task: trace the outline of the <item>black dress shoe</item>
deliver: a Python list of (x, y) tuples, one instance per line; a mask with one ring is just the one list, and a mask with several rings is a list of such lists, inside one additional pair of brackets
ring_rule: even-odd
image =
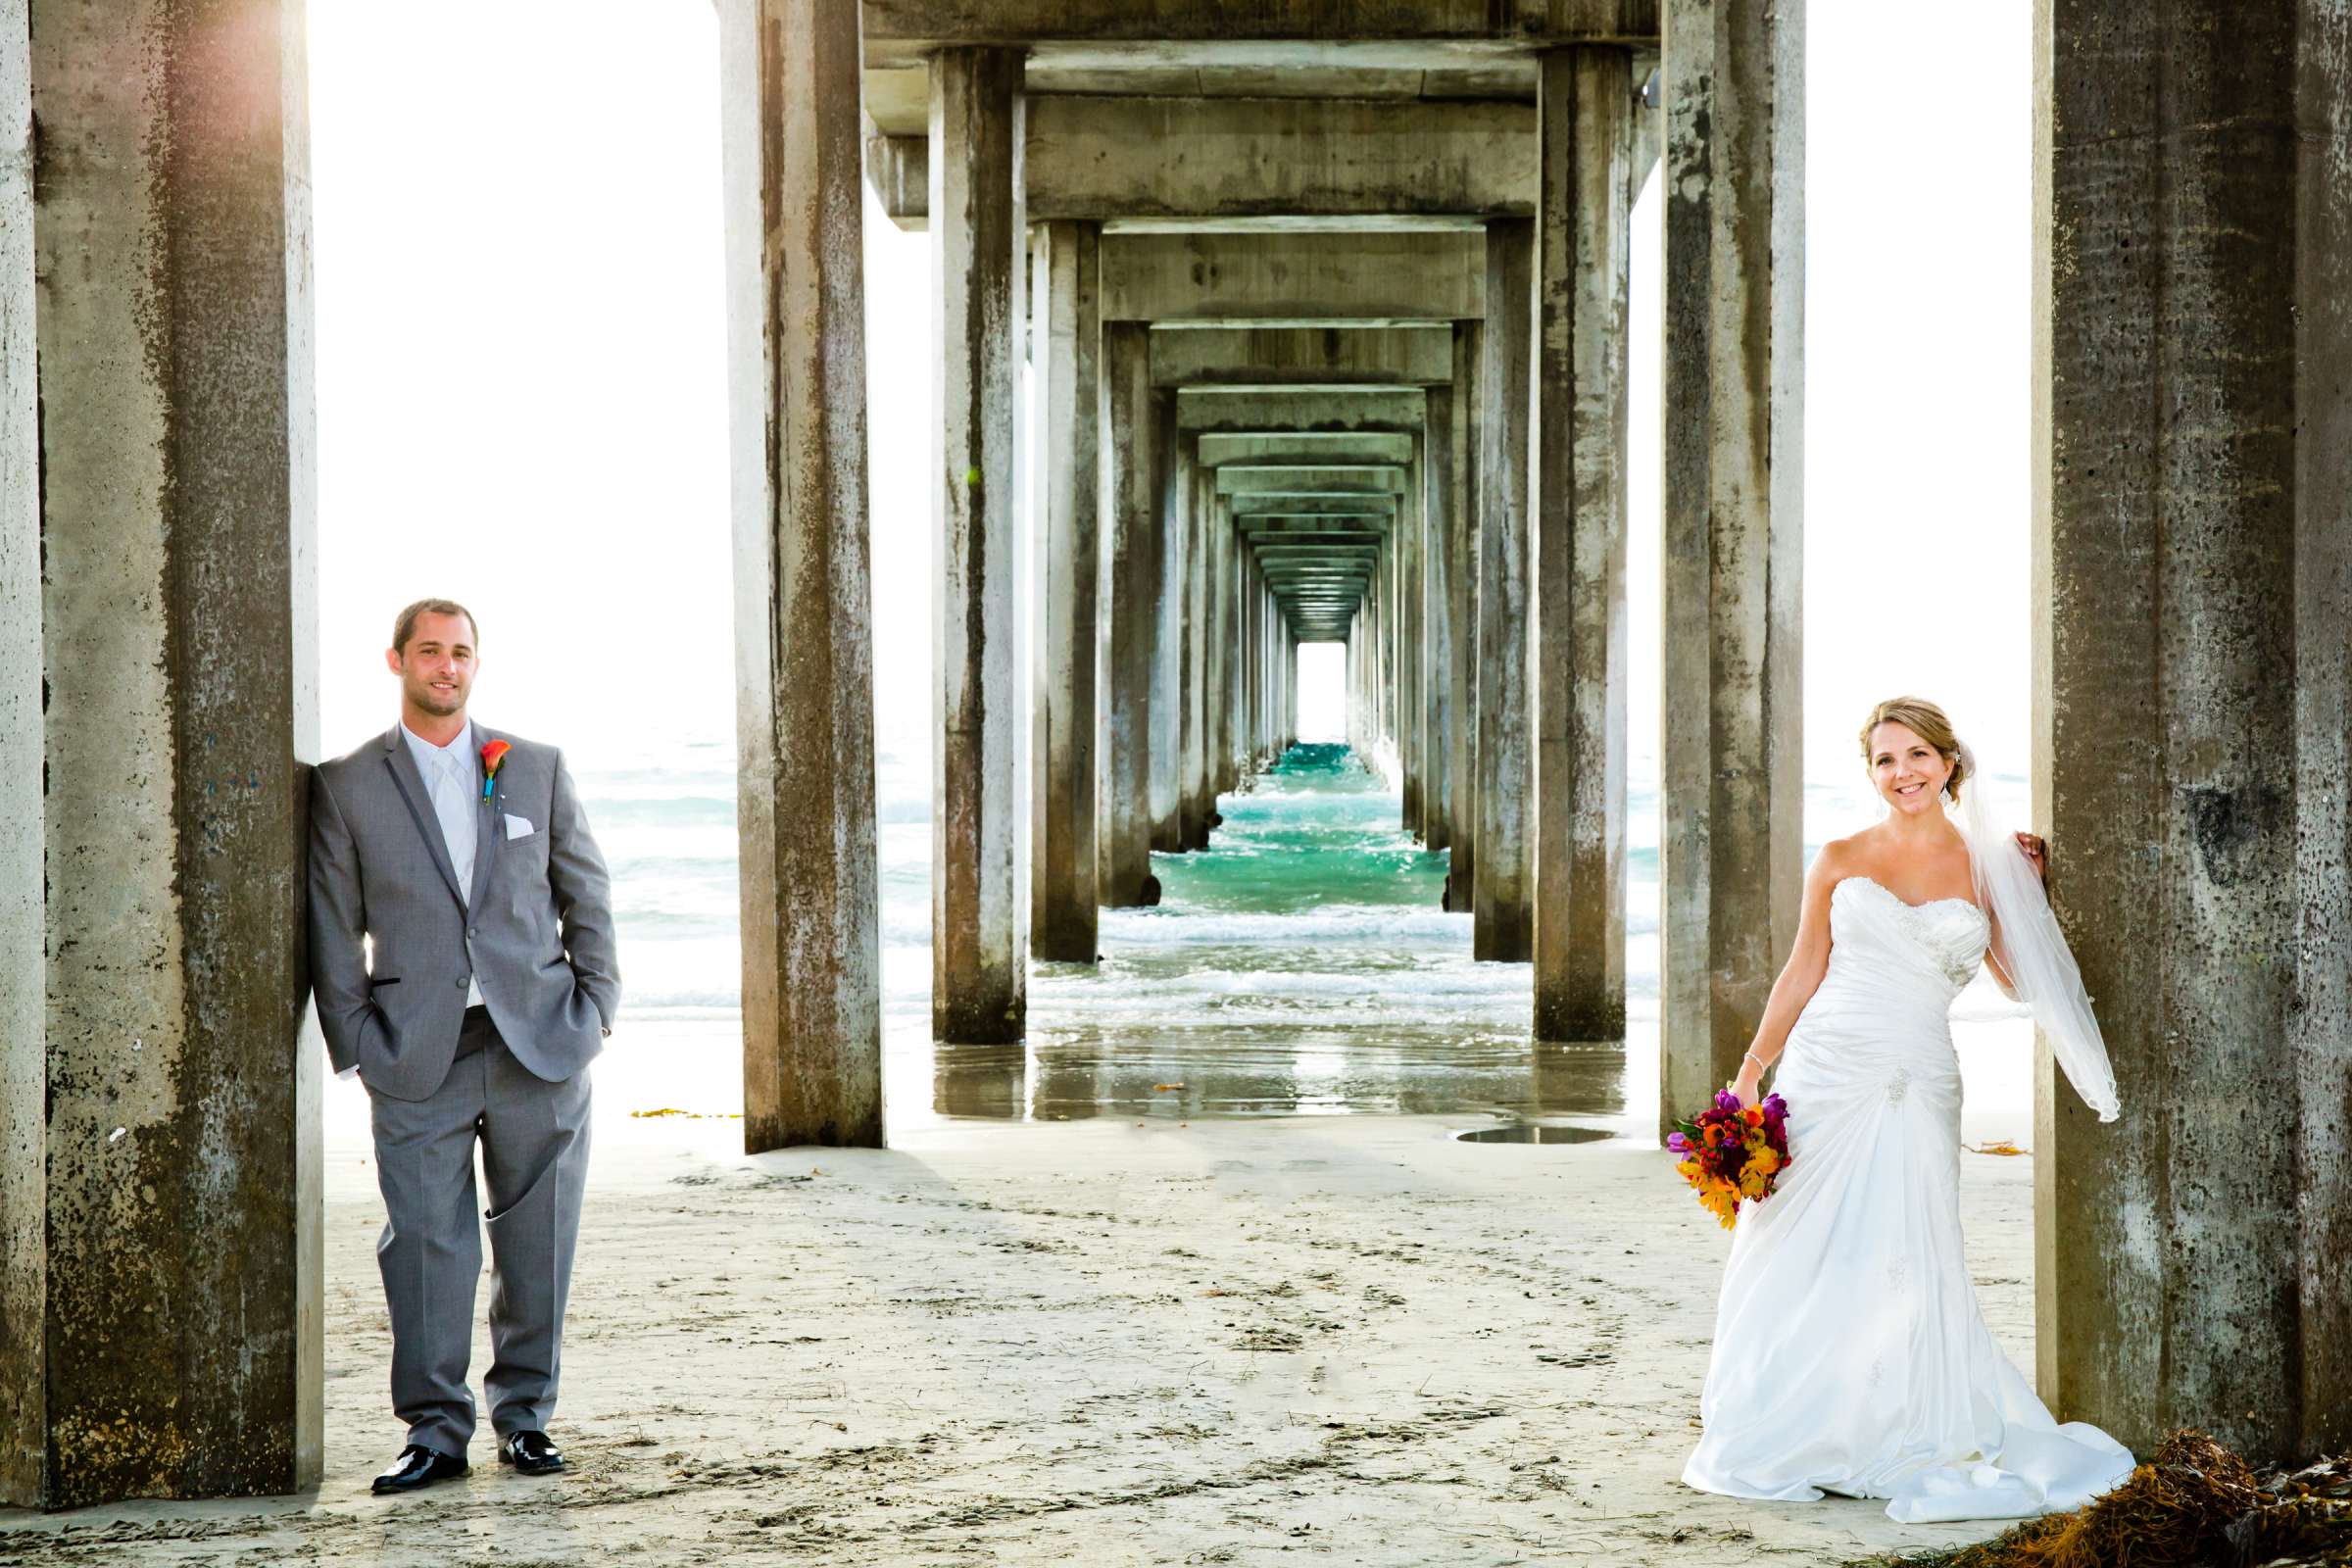
[(560, 1449), (543, 1431), (523, 1430), (509, 1435), (501, 1441), (498, 1451), (501, 1462), (512, 1465), (520, 1475), (539, 1475), (555, 1473), (564, 1468), (564, 1461)]
[(408, 1493), (438, 1482), (463, 1476), (467, 1473), (468, 1463), (464, 1457), (445, 1454), (420, 1445), (412, 1445), (404, 1449), (393, 1467), (374, 1479), (371, 1491), (377, 1494)]

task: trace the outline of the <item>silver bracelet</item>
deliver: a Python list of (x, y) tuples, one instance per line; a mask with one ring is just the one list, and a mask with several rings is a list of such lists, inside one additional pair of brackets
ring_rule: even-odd
[(1760, 1073), (1769, 1069), (1770, 1064), (1757, 1057), (1752, 1051), (1743, 1052), (1743, 1059), (1755, 1063)]

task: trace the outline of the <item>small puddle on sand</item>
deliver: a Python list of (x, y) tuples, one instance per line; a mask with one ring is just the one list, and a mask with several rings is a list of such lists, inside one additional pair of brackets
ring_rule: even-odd
[(1574, 1126), (1516, 1124), (1475, 1129), (1455, 1134), (1455, 1141), (1479, 1144), (1579, 1144), (1605, 1140), (1615, 1135), (1606, 1130)]

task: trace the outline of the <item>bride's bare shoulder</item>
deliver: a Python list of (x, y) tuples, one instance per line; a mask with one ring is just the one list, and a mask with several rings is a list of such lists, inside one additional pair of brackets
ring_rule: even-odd
[(1868, 829), (1847, 837), (1828, 840), (1822, 846), (1813, 863), (1812, 875), (1814, 879), (1830, 885), (1849, 875), (1861, 874), (1871, 858)]

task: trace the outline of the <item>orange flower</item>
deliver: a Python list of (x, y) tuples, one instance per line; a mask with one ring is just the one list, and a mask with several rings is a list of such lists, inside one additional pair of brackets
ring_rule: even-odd
[(488, 801), (492, 796), (495, 779), (504, 757), (513, 749), (510, 743), (502, 739), (494, 739), (481, 747), (481, 757), (484, 772), (483, 799)]

